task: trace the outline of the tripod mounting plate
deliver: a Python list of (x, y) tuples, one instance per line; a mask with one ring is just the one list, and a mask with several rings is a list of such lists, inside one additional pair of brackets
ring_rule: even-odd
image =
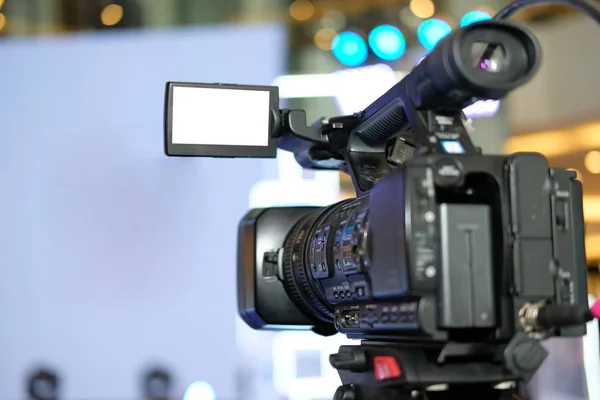
[(548, 355), (539, 342), (531, 339), (525, 333), (516, 335), (509, 344), (448, 344), (444, 346), (427, 346), (386, 342), (384, 343), (366, 341), (357, 346), (341, 346), (338, 353), (330, 356), (330, 364), (337, 369), (343, 385), (338, 388), (333, 400), (375, 400), (476, 398), (495, 399), (510, 398), (514, 393), (519, 383), (528, 381)]

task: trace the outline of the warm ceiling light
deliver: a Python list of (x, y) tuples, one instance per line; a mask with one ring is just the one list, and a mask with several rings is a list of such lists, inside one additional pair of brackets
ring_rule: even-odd
[(505, 143), (505, 149), (507, 153), (524, 152), (537, 152), (549, 156), (554, 156), (563, 154), (567, 154), (576, 150), (574, 141), (566, 140), (569, 136), (569, 132), (559, 131), (551, 131), (510, 137)]
[(592, 123), (590, 124), (586, 124), (576, 127), (575, 130), (577, 138), (573, 138), (586, 147), (584, 149), (596, 148), (600, 148), (600, 124), (596, 123)]
[(290, 5), (289, 12), (291, 17), (299, 21), (304, 21), (308, 20), (313, 17), (315, 13), (315, 9), (312, 3), (308, 0), (296, 0)]
[(598, 122), (579, 126), (563, 131), (557, 131), (541, 132), (530, 134), (513, 136), (508, 138), (505, 144), (505, 150), (509, 153), (528, 151), (538, 152), (543, 154), (548, 157), (553, 157), (600, 148), (600, 123), (596, 123)]
[(321, 49), (327, 51), (331, 50), (332, 46), (331, 46), (333, 39), (337, 36), (337, 32), (335, 30), (328, 28), (318, 30), (314, 36), (314, 41), (316, 46)]
[(589, 259), (593, 259), (597, 260), (600, 256), (600, 237), (599, 233), (594, 235), (586, 235), (585, 238), (586, 257)]
[(122, 6), (115, 4), (110, 4), (105, 7), (102, 11), (100, 16), (101, 22), (106, 26), (114, 26), (122, 20), (124, 12)]
[[(6, 25), (6, 18), (4, 14), (0, 13), (0, 31), (2, 31)], [(0, 0), (1, 1), (3, 0)]]
[(586, 155), (584, 159), (584, 164), (586, 168), (590, 173), (595, 174), (600, 174), (600, 151), (591, 151), (586, 154)]
[(583, 197), (583, 204), (584, 218), (587, 223), (600, 223), (600, 196), (595, 196), (587, 195)]
[(429, 18), (433, 16), (435, 12), (435, 6), (432, 0), (411, 0), (409, 7), (411, 12), (416, 16), (423, 19)]

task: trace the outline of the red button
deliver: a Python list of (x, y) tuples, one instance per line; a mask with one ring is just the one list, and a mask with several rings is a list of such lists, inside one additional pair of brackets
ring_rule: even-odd
[(403, 374), (396, 360), (393, 356), (375, 356), (373, 362), (375, 378), (380, 381), (398, 378)]

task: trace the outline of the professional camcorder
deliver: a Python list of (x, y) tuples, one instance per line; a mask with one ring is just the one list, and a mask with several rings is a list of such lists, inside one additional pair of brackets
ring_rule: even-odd
[[(279, 207), (250, 210), (240, 221), (238, 239), (238, 284), (239, 312), (246, 323), (256, 329), (308, 329), (325, 336), (340, 332), (363, 342), (357, 346), (344, 346), (329, 359), (343, 381), (334, 399), (454, 398), (461, 396), (496, 399), (514, 393), (519, 382), (528, 382), (548, 355), (539, 341), (552, 336), (582, 337), (592, 316), (587, 303), (582, 187), (573, 171), (551, 168), (542, 154), (482, 155), (467, 133), (463, 109), (477, 101), (502, 98), (534, 77), (540, 63), (539, 42), (527, 29), (502, 17), (459, 28), (446, 37), (403, 79), (364, 110), (353, 115), (324, 119), (308, 127), (304, 110), (279, 109), (278, 87), (167, 82), (165, 117), (165, 153), (170, 156), (275, 157), (277, 148), (293, 152), (298, 163), (304, 168), (342, 171), (350, 174), (358, 197), (325, 207)], [(217, 112), (234, 108), (243, 112), (233, 121)], [(230, 134), (221, 137), (224, 121), (229, 124)]]

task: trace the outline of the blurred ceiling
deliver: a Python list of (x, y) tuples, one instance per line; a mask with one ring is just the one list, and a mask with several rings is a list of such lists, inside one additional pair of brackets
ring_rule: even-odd
[[(106, 27), (139, 27), (149, 25), (141, 19), (147, 11), (158, 8), (172, 10), (177, 16), (166, 25), (179, 25), (242, 21), (260, 21), (273, 20), (286, 21), (293, 25), (303, 25), (311, 23), (331, 11), (337, 11), (350, 20), (370, 18), (381, 20), (389, 18), (391, 10), (407, 8), (417, 1), (405, 0), (306, 0), (302, 1), (282, 0), (223, 0), (219, 1), (199, 0), (0, 0), (0, 33), (13, 35), (28, 34), (45, 34), (52, 30), (48, 26), (54, 27), (53, 31), (66, 31), (84, 29), (106, 29)], [(543, 21), (567, 17), (578, 12), (568, 7), (552, 5), (539, 5), (518, 13), (516, 19), (530, 21)], [(126, 10), (117, 24), (103, 24), (100, 18), (102, 11), (109, 6), (113, 6), (113, 10)], [(295, 3), (307, 5), (313, 9), (304, 14), (306, 18), (295, 19), (290, 16), (290, 6)], [(427, 1), (435, 6), (436, 12), (456, 6), (456, 2), (466, 0), (435, 0)], [(507, 2), (500, 0), (481, 0), (478, 7), (493, 12)], [(6, 30), (9, 21), (17, 22), (21, 28), (28, 27), (28, 29)], [(34, 29), (44, 24), (47, 29)], [(397, 18), (397, 12), (392, 14)], [(208, 12), (199, 12), (204, 9)]]
[[(360, 14), (371, 10), (384, 9), (389, 6), (400, 5), (408, 6), (411, 0), (314, 0), (311, 2), (315, 5), (316, 15), (320, 11), (335, 10), (343, 12), (348, 15), (356, 14)], [(580, 12), (571, 7), (561, 5), (541, 4), (529, 8), (522, 11), (515, 15), (515, 19), (523, 21), (540, 21), (563, 18)], [(498, 7), (490, 7), (491, 4), (497, 5), (500, 3), (509, 4), (509, 1), (503, 2), (486, 0), (482, 0), (480, 6), (487, 9), (494, 8), (498, 11)], [(460, 0), (435, 0), (434, 3), (441, 8)], [(600, 0), (591, 0), (593, 1), (600, 2)]]
[(542, 21), (559, 19), (577, 14), (580, 12), (574, 9), (575, 8), (559, 5), (538, 5), (525, 10), (515, 15), (515, 19), (523, 21)]

